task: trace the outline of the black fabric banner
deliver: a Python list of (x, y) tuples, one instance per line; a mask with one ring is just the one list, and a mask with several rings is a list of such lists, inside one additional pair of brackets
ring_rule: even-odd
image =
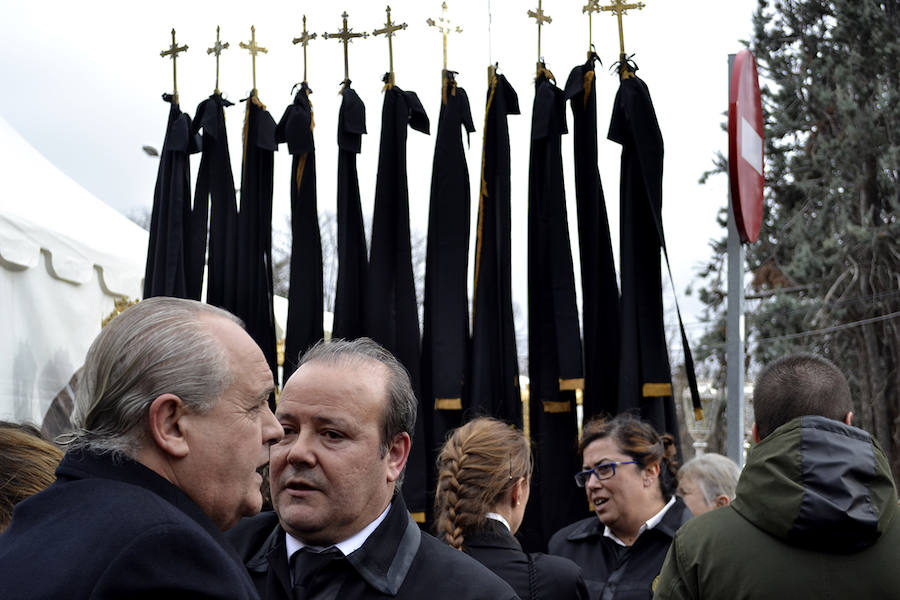
[(271, 239), (274, 152), (277, 148), (275, 137), (276, 123), (257, 98), (254, 92), (247, 101), (244, 129), (244, 152), (242, 168), (241, 200), (238, 222), (238, 283), (236, 315), (243, 319), (248, 332), (261, 348), (273, 373), (273, 380), (277, 381), (277, 363), (273, 299)]
[(276, 128), (275, 136), (278, 143), (287, 142), (289, 152), (293, 156), (290, 182), (292, 241), (288, 303), (282, 382), (283, 386), (295, 370), (300, 355), (323, 337), (323, 276), (322, 251), (317, 209), (315, 149), (313, 135), (313, 114), (309, 96), (312, 92), (304, 81), (292, 105), (288, 106)]
[(584, 363), (583, 413), (585, 420), (595, 415), (606, 414), (612, 416), (618, 413), (619, 317), (619, 296), (605, 201), (598, 168), (597, 116), (594, 62), (597, 57), (592, 54), (586, 63), (575, 67), (570, 73), (565, 90), (573, 116), (575, 186), (577, 205), (581, 272)]
[(429, 443), (426, 461), (430, 491), (436, 482), (435, 460), (449, 430), (461, 425), (463, 410), (463, 396), (468, 360), (469, 326), (467, 277), (471, 202), (469, 176), (461, 133), (462, 126), (469, 133), (474, 131), (468, 98), (463, 88), (457, 86), (452, 73), (443, 70), (442, 100), (433, 163), (427, 244), (421, 370), (422, 402), (425, 421), (425, 438)]
[(535, 451), (535, 472), (532, 485), (532, 497), (526, 510), (527, 544), (531, 549), (544, 549), (550, 536), (558, 529), (583, 516), (585, 509), (584, 497), (572, 483), (571, 476), (575, 469), (575, 455), (577, 436), (575, 389), (583, 386), (583, 366), (573, 267), (567, 223), (561, 152), (561, 135), (567, 133), (564, 92), (554, 85), (545, 71), (537, 77), (532, 126), (528, 202), (528, 282), (530, 409), (530, 432)]
[(191, 191), (189, 155), (198, 151), (200, 144), (199, 136), (192, 135), (190, 117), (181, 111), (174, 96), (166, 94), (162, 98), (170, 103), (167, 127), (160, 159), (152, 209), (143, 297), (166, 296), (188, 298), (188, 254), (191, 241)]
[(364, 335), (363, 311), (365, 295), (367, 264), (367, 250), (360, 198), (356, 156), (360, 152), (362, 135), (366, 133), (365, 106), (347, 80), (341, 90), (342, 98), (338, 121), (338, 148), (337, 225), (338, 268), (333, 315), (332, 338), (355, 339)]
[(207, 268), (207, 303), (223, 308), (231, 312), (236, 311), (237, 279), (237, 223), (238, 215), (235, 189), (225, 123), (224, 108), (233, 105), (219, 94), (214, 94), (198, 105), (194, 122), (194, 131), (202, 130), (203, 147), (195, 191), (194, 210), (195, 222), (203, 221), (203, 227), (206, 227), (205, 208), (209, 204), (209, 234)]
[(474, 271), (472, 329), (467, 414), (493, 416), (522, 428), (522, 403), (519, 385), (519, 371), (511, 288), (511, 234), (510, 147), (507, 115), (520, 115), (517, 95), (505, 77), (491, 70), (486, 103), (481, 178)]
[(406, 146), (408, 126), (427, 134), (429, 129), (428, 118), (416, 94), (393, 86), (385, 89), (370, 252), (364, 310), (366, 334), (392, 352), (408, 370), (420, 402), (413, 443), (402, 490), (409, 511), (422, 523), (427, 506), (426, 495), (427, 478), (425, 461), (428, 442), (424, 438), (424, 421), (420, 391), (420, 344), (418, 314), (411, 258)]

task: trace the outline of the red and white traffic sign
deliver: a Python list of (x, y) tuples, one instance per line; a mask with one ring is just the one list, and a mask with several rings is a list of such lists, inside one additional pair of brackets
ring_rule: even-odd
[(756, 62), (752, 53), (745, 49), (736, 55), (732, 70), (729, 95), (728, 131), (729, 137), (729, 170), (733, 211), (737, 228), (742, 242), (755, 242), (759, 236), (762, 219), (764, 174), (764, 136), (761, 100)]

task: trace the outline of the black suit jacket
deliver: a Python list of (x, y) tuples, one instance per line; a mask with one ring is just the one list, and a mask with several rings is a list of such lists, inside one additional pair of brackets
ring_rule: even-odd
[(107, 454), (69, 452), (57, 468), (57, 481), (44, 491), (25, 500), (16, 507), (10, 527), (0, 537), (0, 597), (20, 600), (62, 598), (68, 599), (213, 598), (233, 600), (259, 598), (236, 554), (209, 518), (185, 493), (143, 465), (128, 459), (114, 460)]
[[(344, 598), (362, 599), (459, 600), (506, 600), (518, 597), (508, 584), (476, 561), (421, 531), (409, 515), (402, 497), (398, 495), (384, 520), (359, 549), (329, 567), (316, 577), (310, 596), (318, 600)], [(227, 533), (244, 562), (263, 600), (290, 600), (292, 596), (284, 533), (274, 512), (267, 512), (244, 520)]]
[(483, 529), (465, 535), (463, 550), (509, 583), (523, 600), (587, 600), (588, 594), (581, 570), (574, 562), (565, 558), (539, 553), (526, 554), (522, 549), (520, 544), (503, 524), (493, 519), (488, 519)]

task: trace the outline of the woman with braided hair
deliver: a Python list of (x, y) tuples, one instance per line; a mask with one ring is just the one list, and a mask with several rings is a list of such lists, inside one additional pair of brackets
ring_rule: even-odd
[(588, 599), (587, 590), (579, 567), (569, 560), (544, 554), (526, 554), (513, 536), (521, 524), (529, 494), (533, 464), (529, 443), (522, 432), (494, 418), (479, 417), (453, 431), (446, 442), (438, 458), (438, 480), (435, 498), (435, 535), (450, 545), (470, 555), (508, 582), (522, 600), (555, 599)]
[(659, 435), (650, 424), (628, 414), (621, 414), (610, 420), (594, 419), (585, 424), (579, 446), (583, 470), (575, 475), (575, 484), (585, 489), (587, 496), (597, 515), (572, 524), (555, 533), (548, 544), (551, 553), (569, 558), (581, 566), (592, 599), (616, 600), (651, 599), (654, 584), (677, 529), (692, 516), (682, 500), (676, 497), (678, 463), (672, 435)]

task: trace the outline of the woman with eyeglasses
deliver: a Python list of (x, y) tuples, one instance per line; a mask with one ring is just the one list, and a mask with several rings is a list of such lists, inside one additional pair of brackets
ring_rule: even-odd
[(533, 464), (529, 442), (521, 432), (496, 419), (480, 417), (454, 430), (441, 450), (437, 463), (439, 473), (435, 499), (435, 533), (438, 538), (478, 560), (511, 585), (519, 597), (525, 600), (550, 599), (573, 600), (588, 599), (588, 593), (579, 567), (569, 560), (557, 556), (525, 553), (514, 536), (522, 521), (529, 494)]
[(692, 516), (683, 501), (675, 496), (678, 465), (674, 440), (670, 434), (659, 435), (651, 425), (625, 413), (610, 420), (594, 419), (584, 425), (579, 448), (583, 470), (575, 475), (575, 484), (583, 488), (596, 515), (569, 525), (554, 534), (549, 543), (550, 553), (569, 558), (581, 567), (592, 599), (616, 600), (649, 599), (653, 594), (653, 583), (659, 573), (675, 532)]

